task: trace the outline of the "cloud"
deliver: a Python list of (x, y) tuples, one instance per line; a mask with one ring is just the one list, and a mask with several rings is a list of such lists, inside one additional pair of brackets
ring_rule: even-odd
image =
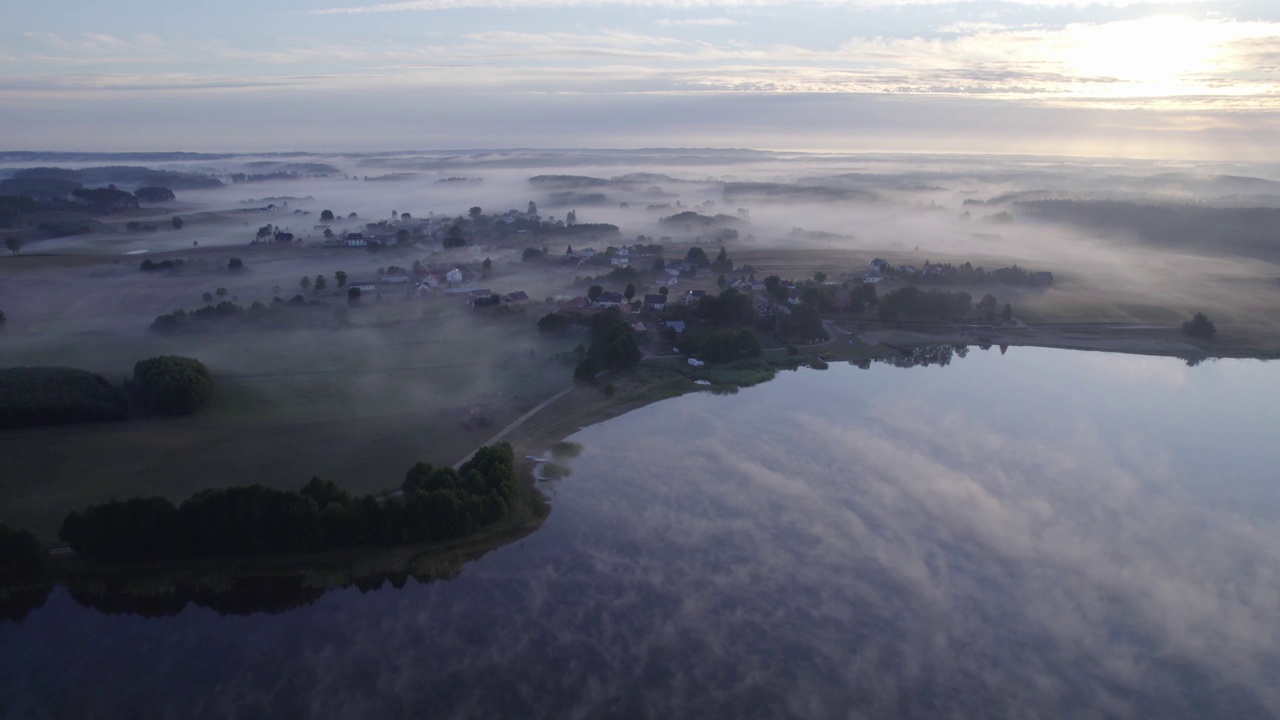
[[(923, 5), (944, 6), (964, 6), (982, 0), (405, 0), (396, 2), (334, 7), (311, 11), (319, 15), (383, 13), (418, 11), (433, 11), (474, 8), (499, 8), (503, 9), (613, 7), (683, 9), (732, 8), (762, 8), (808, 6), (819, 7), (897, 7)], [(1072, 6), (1104, 6), (1119, 7), (1181, 4), (1186, 0), (1009, 0), (1010, 4), (1037, 7)]]
[(665, 27), (716, 27), (735, 26), (741, 24), (740, 22), (731, 18), (723, 17), (717, 17), (715, 18), (695, 18), (677, 19), (665, 18), (655, 21), (655, 24)]

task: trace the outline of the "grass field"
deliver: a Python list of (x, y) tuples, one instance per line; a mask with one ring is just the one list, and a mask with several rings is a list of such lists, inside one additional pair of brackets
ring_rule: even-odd
[(202, 359), (216, 376), (212, 405), (199, 415), (184, 418), (138, 420), (106, 425), (32, 429), (0, 433), (0, 520), (35, 531), (43, 540), (53, 541), (64, 514), (92, 502), (141, 495), (163, 495), (178, 501), (208, 486), (251, 483), (294, 489), (314, 475), (331, 478), (355, 493), (379, 492), (399, 485), (405, 471), (418, 460), (449, 465), (568, 382), (573, 368), (552, 359), (553, 354), (573, 347), (584, 339), (573, 333), (549, 338), (535, 330), (536, 306), (521, 314), (470, 311), (455, 300), (387, 301), (352, 310), (350, 327), (329, 330), (240, 332), (161, 336), (140, 330), (116, 333), (52, 332), (13, 334), (5, 338), (5, 364), (74, 366), (97, 372), (117, 382), (129, 374), (135, 361), (159, 354), (178, 354)]

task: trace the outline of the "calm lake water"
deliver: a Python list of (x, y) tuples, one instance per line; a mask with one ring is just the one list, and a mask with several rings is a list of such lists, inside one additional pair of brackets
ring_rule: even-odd
[(0, 623), (0, 717), (407, 717), (828, 717), (1247, 718), (1280, 713), (1280, 364), (1225, 360), (1191, 367), (1175, 359), (1016, 348), (1007, 352), (973, 350), (944, 367), (846, 366), (795, 372), (731, 396), (692, 395), (660, 403), (585, 430), (572, 438), (586, 447), (568, 478), (546, 484), (554, 510), (539, 532), (470, 564), (456, 581), (331, 592), (289, 612), (228, 617), (193, 604), (172, 617), (152, 618), (87, 610), (60, 589), (21, 622)]

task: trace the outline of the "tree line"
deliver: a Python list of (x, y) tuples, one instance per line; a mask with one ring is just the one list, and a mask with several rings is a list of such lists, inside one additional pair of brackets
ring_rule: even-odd
[(176, 506), (166, 498), (152, 497), (114, 500), (68, 514), (58, 534), (79, 556), (96, 561), (172, 560), (316, 552), (344, 548), (394, 545), (459, 538), (512, 515), (520, 503), (520, 490), (515, 476), (513, 451), (507, 442), (483, 447), (457, 470), (419, 463), (408, 469), (399, 495), (381, 499), (371, 495), (357, 498), (330, 481), (314, 477), (298, 491), (277, 490), (258, 485), (207, 489)]
[(229, 329), (238, 329), (243, 326), (273, 328), (292, 328), (302, 326), (327, 327), (344, 324), (346, 320), (346, 308), (316, 301), (308, 302), (300, 293), (286, 301), (276, 296), (268, 305), (257, 300), (247, 307), (228, 301), (205, 305), (189, 313), (182, 309), (158, 316), (150, 326), (151, 331), (161, 334)]

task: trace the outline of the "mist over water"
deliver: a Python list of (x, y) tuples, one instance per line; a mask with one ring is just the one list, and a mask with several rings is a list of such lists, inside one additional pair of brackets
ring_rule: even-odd
[(79, 607), (61, 590), (20, 624), (0, 625), (0, 660), (13, 671), (0, 680), (0, 706), (6, 715), (126, 717), (146, 708), (162, 715), (205, 717), (313, 716), (800, 717), (1272, 717), (1280, 708), (1275, 666), (1280, 656), (1280, 489), (1270, 479), (1280, 453), (1266, 434), (1280, 418), (1269, 400), (1280, 387), (1274, 364), (1222, 360), (1192, 368), (1175, 359), (1012, 348), (1007, 355), (973, 350), (945, 367), (803, 370), (731, 396), (693, 395), (653, 405), (573, 435), (585, 448), (568, 478), (546, 484), (554, 511), (538, 533), (469, 564), (457, 580), (364, 592), (352, 588), (328, 594), (306, 607), (274, 616), (225, 617), (194, 607), (166, 619), (106, 616)]

